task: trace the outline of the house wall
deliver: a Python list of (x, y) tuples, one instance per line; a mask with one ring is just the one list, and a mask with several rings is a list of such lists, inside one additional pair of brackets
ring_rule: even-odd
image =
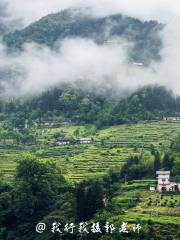
[(168, 175), (158, 175), (158, 184), (169, 184), (170, 183), (169, 178), (170, 180), (170, 175), (166, 174)]
[(170, 191), (171, 186), (169, 185), (171, 184), (158, 184), (157, 187), (157, 191), (162, 192), (163, 189), (167, 190), (165, 191)]
[(175, 191), (175, 187), (179, 188), (178, 189), (179, 192), (180, 190), (180, 184), (178, 183), (179, 184), (175, 183), (170, 183), (168, 184), (158, 184), (157, 187), (157, 191), (162, 192), (163, 188), (165, 188), (167, 192), (168, 191)]
[(60, 142), (57, 142), (57, 145), (61, 146), (62, 145), (69, 145), (71, 143), (68, 141), (64, 141)]
[(167, 120), (172, 121), (180, 121), (180, 117), (163, 117), (164, 122), (165, 121), (169, 121)]
[(170, 174), (159, 174), (158, 176), (158, 180), (157, 191), (162, 192), (163, 189), (167, 189), (165, 190), (168, 191), (170, 190)]
[(79, 142), (81, 143), (79, 144), (88, 144), (92, 142), (89, 140), (83, 140)]
[(171, 182), (170, 187), (173, 191), (176, 186), (179, 190), (180, 192), (180, 183), (172, 183)]
[(151, 186), (150, 189), (151, 192), (153, 192), (157, 189), (156, 188)]

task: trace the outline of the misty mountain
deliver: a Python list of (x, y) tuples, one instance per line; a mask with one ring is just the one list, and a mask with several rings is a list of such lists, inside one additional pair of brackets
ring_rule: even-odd
[(2, 36), (7, 30), (8, 29), (7, 24), (5, 20), (7, 15), (6, 9), (6, 5), (2, 3), (0, 3), (0, 36)]
[[(164, 114), (174, 114), (180, 112), (180, 100), (163, 87), (155, 86), (150, 86), (139, 89), (127, 97), (125, 97), (121, 94), (115, 94), (115, 89), (119, 91), (119, 87), (111, 85), (109, 90), (103, 85), (96, 83), (96, 87), (89, 88), (89, 81), (84, 81), (86, 88), (81, 84), (77, 84), (77, 78), (74, 83), (57, 84), (54, 90), (43, 91), (42, 95), (34, 96), (30, 100), (15, 99), (4, 102), (4, 100), (0, 101), (0, 107), (1, 119), (9, 119), (13, 126), (16, 126), (17, 119), (23, 126), (25, 119), (33, 120), (59, 117), (65, 119), (69, 119), (78, 124), (96, 124), (97, 128), (111, 125), (132, 122), (136, 122), (140, 120), (147, 120), (158, 119)], [(84, 11), (68, 9), (55, 14), (51, 14), (30, 25), (23, 29), (4, 35), (3, 41), (8, 46), (10, 50), (23, 50), (23, 44), (34, 42), (44, 46), (44, 45), (56, 51), (58, 42), (68, 38), (79, 39), (79, 38), (88, 39), (95, 41), (97, 45), (113, 44), (113, 40), (119, 38), (129, 42), (131, 47), (128, 50), (129, 61), (141, 62), (148, 65), (152, 61), (158, 61), (160, 58), (160, 53), (162, 42), (159, 32), (163, 29), (163, 25), (155, 21), (147, 21), (143, 22), (137, 19), (118, 14), (105, 17), (94, 17), (86, 10)], [(17, 76), (23, 75), (23, 71), (19, 67), (20, 75), (15, 64), (15, 70), (10, 71), (7, 69), (0, 68), (1, 79), (5, 81), (9, 80), (12, 84), (16, 84)], [(3, 92), (3, 84), (1, 87)]]
[(99, 44), (113, 44), (111, 41), (115, 38), (121, 38), (133, 44), (129, 51), (129, 56), (130, 60), (139, 62), (148, 63), (153, 60), (160, 60), (160, 51), (162, 43), (158, 33), (163, 29), (163, 25), (155, 21), (147, 21), (143, 22), (137, 19), (121, 15), (121, 14), (104, 17), (94, 17), (86, 10), (82, 11), (77, 9), (68, 9), (55, 14), (51, 14), (45, 17), (23, 29), (8, 34), (4, 36), (4, 41), (10, 48), (17, 49), (21, 48), (24, 43), (34, 42), (40, 44), (44, 44), (50, 47), (55, 47), (58, 40), (62, 40), (66, 38), (76, 38), (78, 37), (88, 39), (92, 39)]
[(0, 2), (0, 37), (4, 36), (3, 35), (20, 28), (22, 27), (21, 22), (21, 20), (19, 19), (15, 19), (11, 18), (8, 12), (7, 6), (9, 6), (4, 2)]

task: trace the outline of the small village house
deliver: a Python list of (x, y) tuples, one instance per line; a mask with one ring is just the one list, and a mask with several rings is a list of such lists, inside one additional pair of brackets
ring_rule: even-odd
[(62, 137), (58, 138), (57, 143), (58, 146), (64, 145), (68, 145), (71, 144), (72, 140), (72, 139), (66, 136), (67, 137)]
[(154, 185), (150, 186), (150, 191), (156, 191), (160, 192), (167, 191), (180, 191), (180, 182), (179, 184), (175, 178), (171, 178), (170, 175), (170, 171), (156, 171), (157, 179), (157, 184), (155, 187)]
[(57, 122), (51, 121), (43, 121), (45, 122), (41, 122), (40, 125), (41, 127), (46, 128), (55, 128), (59, 127), (59, 124)]
[(153, 192), (156, 190), (156, 185), (151, 185), (150, 187), (150, 191)]
[(164, 121), (180, 121), (180, 115), (178, 116), (163, 116), (162, 119)]
[(46, 129), (54, 128), (58, 128), (60, 125), (58, 121), (54, 120), (38, 120), (34, 122), (34, 126), (35, 126), (39, 128), (48, 128)]
[(88, 138), (82, 138), (78, 140), (77, 141), (78, 144), (88, 144), (92, 143), (93, 139), (90, 137), (86, 137)]

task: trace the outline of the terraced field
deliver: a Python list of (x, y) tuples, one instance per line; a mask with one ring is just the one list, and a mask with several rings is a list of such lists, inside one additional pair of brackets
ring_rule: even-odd
[[(113, 199), (113, 203), (116, 208), (119, 208), (119, 213), (122, 208), (125, 210), (115, 216), (110, 217), (109, 222), (115, 222), (120, 220), (125, 221), (130, 223), (135, 222), (139, 222), (143, 226), (148, 221), (158, 224), (162, 225), (162, 224), (166, 225), (171, 224), (171, 227), (174, 228), (175, 232), (180, 235), (180, 227), (179, 229), (180, 221), (180, 195), (177, 193), (166, 193), (160, 194), (156, 192), (152, 193), (149, 192), (149, 185), (153, 183), (153, 180), (135, 180), (130, 183), (119, 187), (121, 189), (116, 194), (116, 195)], [(178, 238), (172, 238), (175, 239), (180, 239)]]
[(0, 148), (0, 169), (2, 173), (8, 180), (12, 177), (16, 164), (16, 162), (19, 158), (21, 153), (25, 151), (31, 151), (41, 159), (45, 161), (50, 160), (55, 161), (61, 168), (64, 175), (71, 181), (78, 181), (85, 178), (92, 178), (106, 174), (110, 168), (120, 168), (129, 156), (136, 154), (143, 154), (144, 158), (150, 161), (152, 157), (150, 153), (151, 146), (152, 144), (158, 149), (163, 151), (169, 148), (171, 142), (180, 132), (180, 123), (176, 122), (154, 122), (150, 123), (142, 123), (131, 125), (121, 125), (112, 127), (98, 131), (96, 133), (93, 137), (95, 141), (91, 144), (87, 145), (72, 145), (51, 147), (45, 144), (46, 140), (52, 138), (54, 134), (62, 131), (68, 136), (73, 136), (75, 129), (79, 128), (81, 132), (81, 136), (84, 136), (89, 126), (82, 127), (76, 126), (68, 126), (63, 128), (53, 129), (36, 130), (38, 142), (37, 146), (26, 146), (18, 145), (20, 146), (9, 145), (7, 146), (1, 143)]

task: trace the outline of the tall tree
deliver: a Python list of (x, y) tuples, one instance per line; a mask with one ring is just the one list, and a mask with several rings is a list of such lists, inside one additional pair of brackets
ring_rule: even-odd
[(165, 171), (166, 170), (172, 170), (174, 163), (174, 158), (169, 156), (166, 152), (163, 158), (162, 165)]
[[(60, 196), (64, 187), (66, 186), (65, 180), (62, 176), (59, 169), (54, 164), (50, 163), (44, 163), (40, 161), (30, 154), (25, 154), (18, 164), (12, 190), (0, 196), (0, 225), (2, 224), (6, 230), (7, 238), (2, 239), (26, 239), (27, 233), (31, 234), (34, 233), (34, 228), (38, 221), (44, 216), (54, 209), (55, 204), (57, 200)], [(11, 238), (11, 234), (13, 231), (17, 238)]]
[(91, 181), (85, 181), (79, 184), (76, 191), (77, 207), (77, 216), (78, 220), (87, 220), (91, 219), (94, 215), (99, 209), (103, 208), (104, 204), (104, 190), (102, 185), (101, 182), (97, 181), (89, 180)]
[(157, 151), (154, 158), (154, 171), (158, 171), (161, 167), (161, 163), (160, 156), (159, 152)]

